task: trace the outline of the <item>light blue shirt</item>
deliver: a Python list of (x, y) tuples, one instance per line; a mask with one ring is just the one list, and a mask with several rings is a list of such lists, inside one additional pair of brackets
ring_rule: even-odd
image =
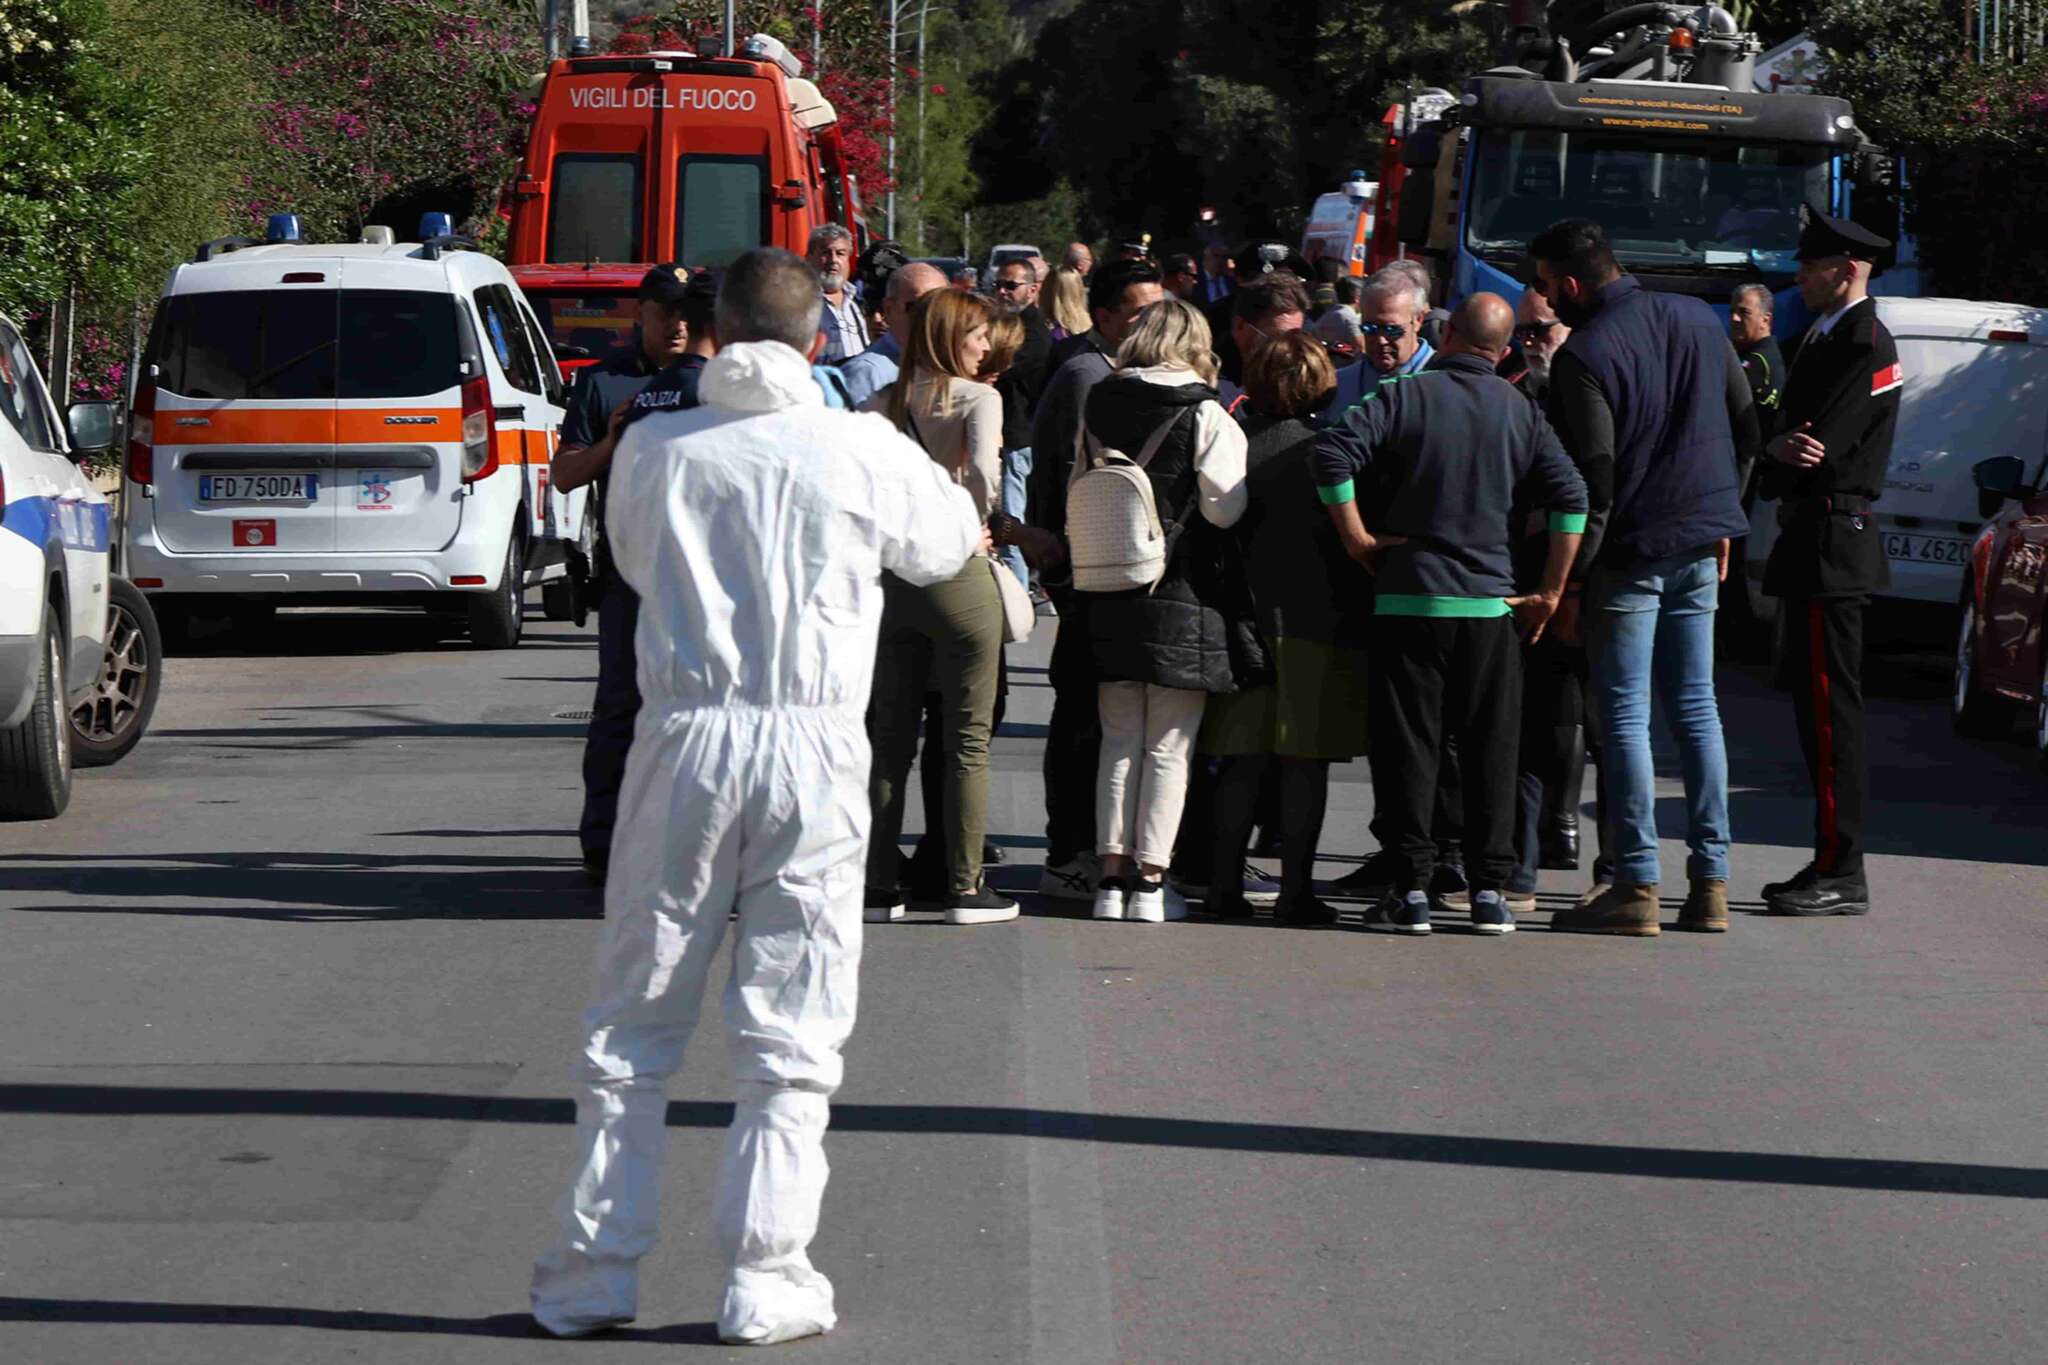
[[(1368, 360), (1362, 359), (1338, 372), (1336, 393), (1331, 403), (1318, 417), (1315, 424), (1319, 427), (1335, 426), (1348, 410), (1371, 395), (1383, 380), (1389, 377), (1372, 366)], [(1418, 339), (1417, 350), (1407, 362), (1391, 373), (1395, 375), (1409, 375), (1421, 372), (1434, 357), (1434, 349), (1427, 340)]]
[(893, 335), (886, 335), (869, 349), (847, 360), (838, 368), (853, 406), (857, 410), (872, 397), (896, 381), (900, 373), (901, 350)]

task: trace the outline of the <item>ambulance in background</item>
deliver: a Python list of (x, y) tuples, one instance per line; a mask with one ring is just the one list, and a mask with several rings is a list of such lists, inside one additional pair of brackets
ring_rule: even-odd
[(1362, 170), (1354, 171), (1339, 192), (1318, 196), (1311, 208), (1301, 244), (1302, 255), (1312, 264), (1322, 258), (1342, 261), (1345, 275), (1364, 276), (1375, 218), (1374, 199), (1378, 187)]
[(651, 264), (674, 260), (693, 268), (723, 266), (751, 248), (772, 244), (802, 254), (814, 228), (830, 221), (846, 227), (865, 245), (857, 186), (847, 167), (836, 113), (780, 41), (757, 34), (732, 58), (681, 51), (568, 57), (551, 63), (540, 97), (525, 159), (506, 196), (512, 230), (506, 258), (565, 369), (590, 363), (631, 340), (637, 283)]

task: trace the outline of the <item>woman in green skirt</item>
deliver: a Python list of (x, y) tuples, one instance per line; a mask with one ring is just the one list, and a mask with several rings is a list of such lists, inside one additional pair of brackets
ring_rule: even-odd
[(1210, 699), (1200, 739), (1200, 752), (1222, 760), (1216, 793), (1215, 852), (1208, 911), (1227, 918), (1248, 918), (1253, 910), (1243, 897), (1245, 859), (1261, 786), (1271, 769), (1277, 779), (1283, 855), (1282, 892), (1275, 914), (1283, 924), (1328, 925), (1337, 912), (1314, 895), (1313, 867), (1325, 813), (1330, 763), (1359, 757), (1367, 751), (1364, 642), (1372, 604), (1371, 579), (1340, 545), (1317, 499), (1306, 456), (1316, 433), (1309, 420), (1326, 405), (1335, 386), (1334, 370), (1322, 343), (1306, 332), (1285, 333), (1255, 350), (1246, 367), (1249, 509), (1238, 525), (1256, 617), (1274, 661), (1276, 680), (1273, 684)]

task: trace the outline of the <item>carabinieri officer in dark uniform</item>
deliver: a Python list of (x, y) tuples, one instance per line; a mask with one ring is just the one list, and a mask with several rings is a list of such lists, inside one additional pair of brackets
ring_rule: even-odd
[(1818, 800), (1814, 861), (1790, 880), (1763, 888), (1769, 911), (1786, 915), (1861, 915), (1870, 907), (1864, 866), (1865, 726), (1863, 691), (1864, 613), (1871, 595), (1889, 584), (1888, 565), (1871, 506), (1883, 489), (1894, 437), (1903, 379), (1896, 347), (1866, 293), (1875, 263), (1892, 244), (1850, 221), (1810, 212), (1799, 241), (1798, 287), (1818, 320), (1806, 334), (1784, 382), (1777, 435), (1768, 445), (1760, 494), (1778, 498), (1781, 533), (1767, 563), (1763, 591), (1779, 598), (1788, 623), (1781, 683), (1791, 690), (1801, 743)]
[(604, 534), (603, 493), (620, 416), (649, 380), (685, 354), (690, 332), (683, 312), (689, 277), (677, 264), (662, 264), (650, 269), (641, 282), (634, 340), (577, 373), (567, 404), (558, 449), (551, 468), (555, 488), (565, 493), (578, 486), (594, 484), (597, 535), (591, 578), (599, 597), (599, 673), (583, 764), (585, 799), (579, 829), (585, 871), (595, 881), (602, 881), (607, 867), (614, 819), (634, 720), (640, 705), (632, 644), (637, 617), (638, 597), (613, 573)]

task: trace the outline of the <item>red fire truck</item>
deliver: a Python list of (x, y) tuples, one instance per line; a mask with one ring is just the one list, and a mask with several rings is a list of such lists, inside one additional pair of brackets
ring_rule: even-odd
[(754, 246), (777, 245), (802, 254), (813, 228), (830, 221), (846, 226), (864, 244), (857, 185), (846, 167), (836, 113), (780, 41), (757, 34), (732, 58), (680, 51), (571, 57), (555, 61), (548, 71), (524, 162), (507, 195), (512, 227), (507, 263), (548, 331), (564, 369), (588, 363), (631, 337), (638, 280), (651, 264), (672, 259), (693, 267), (724, 265)]

